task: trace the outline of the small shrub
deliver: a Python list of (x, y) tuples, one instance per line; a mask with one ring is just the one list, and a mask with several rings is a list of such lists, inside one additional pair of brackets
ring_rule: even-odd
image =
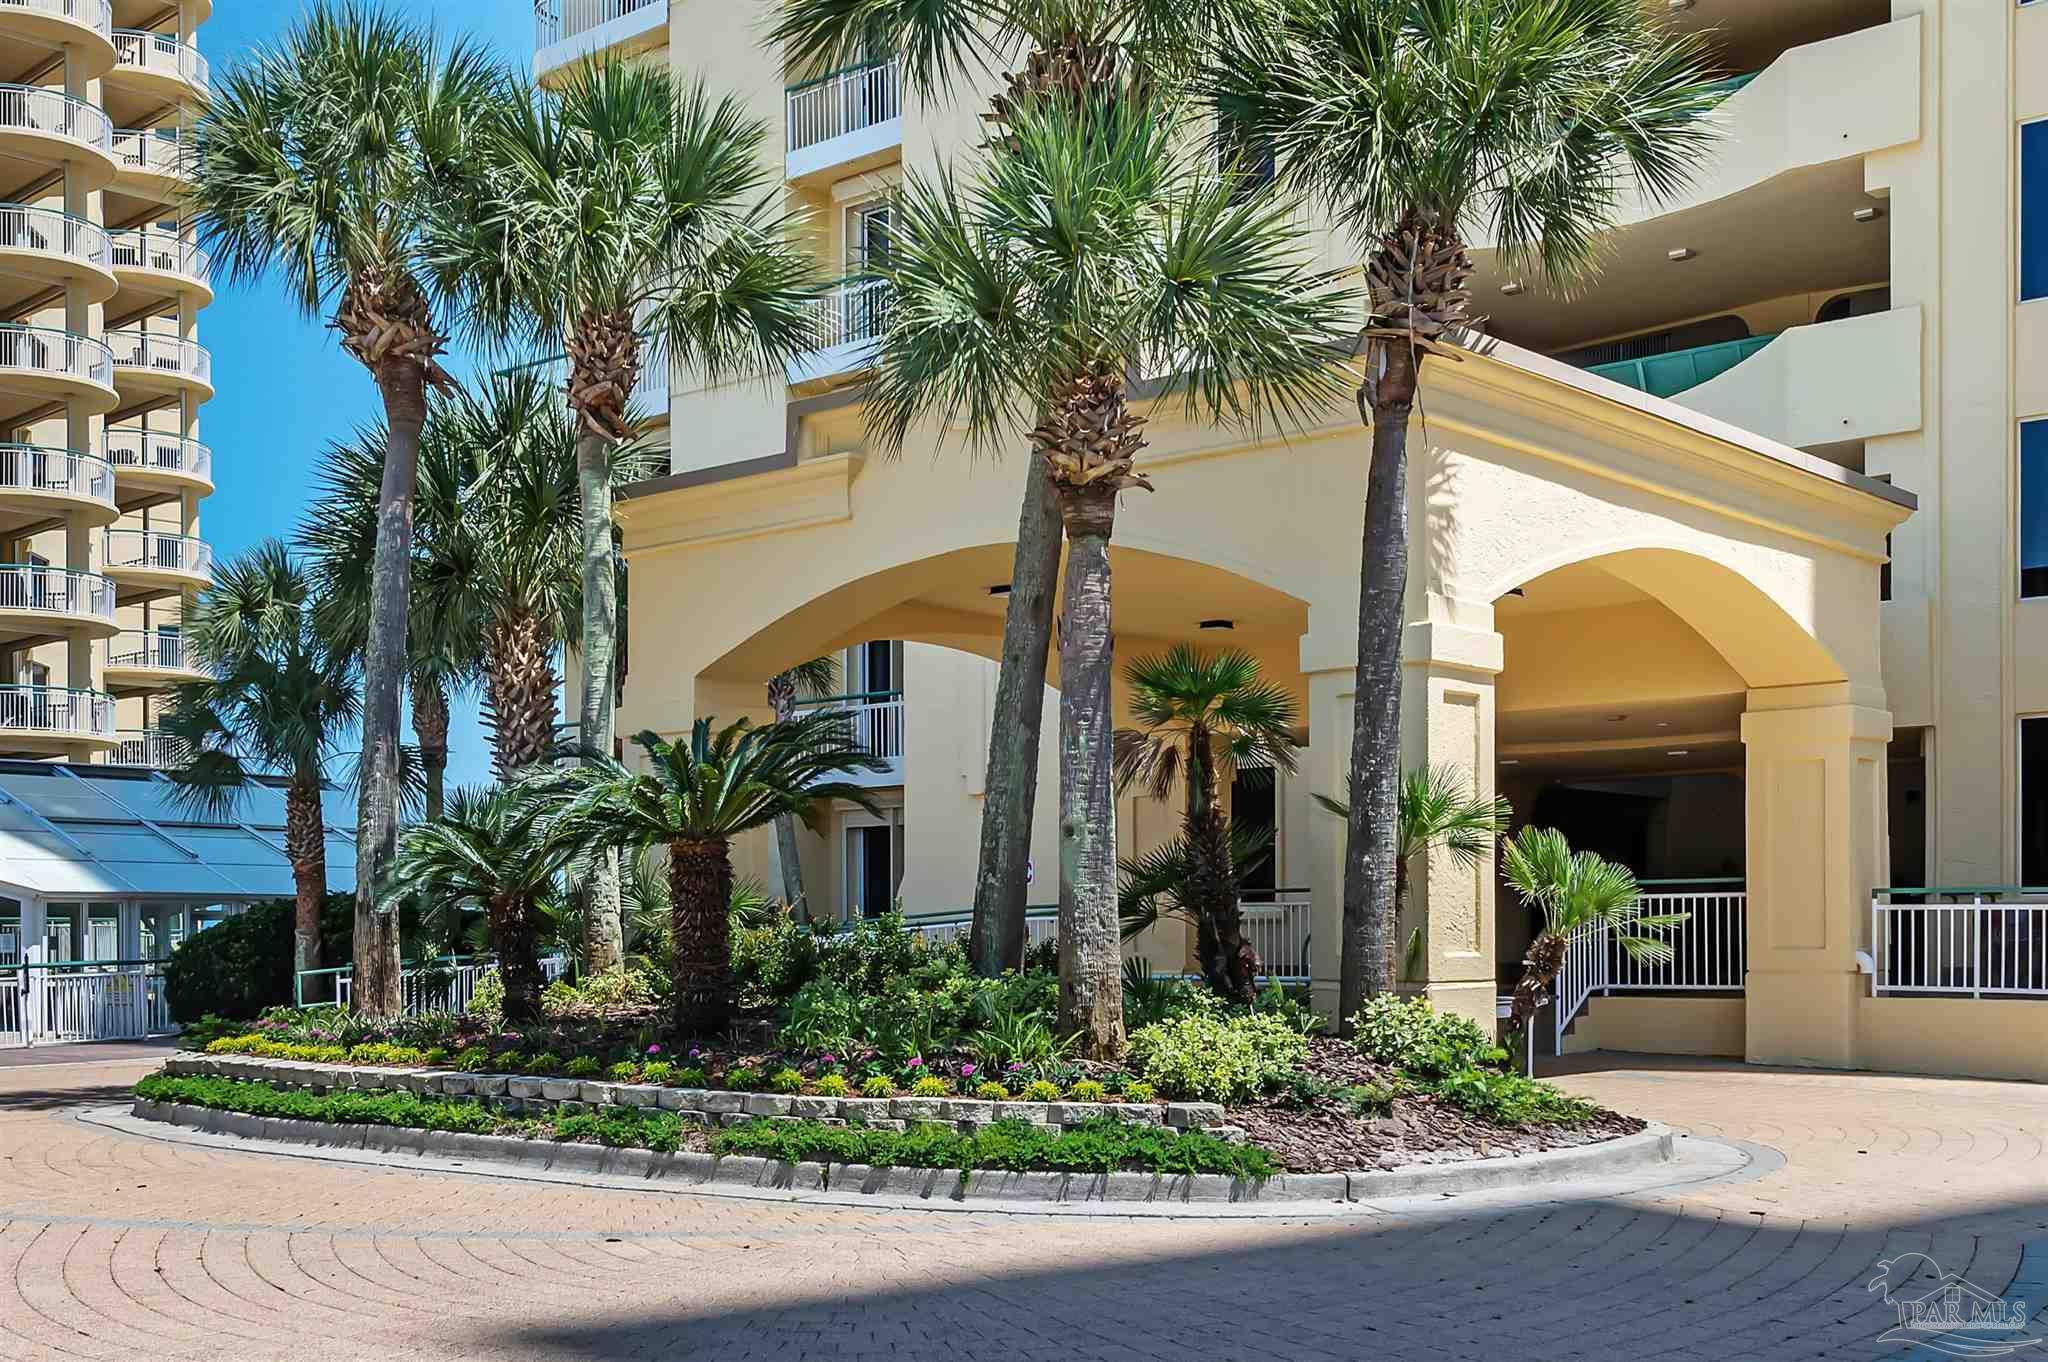
[(1129, 1037), (1129, 1058), (1158, 1090), (1183, 1098), (1236, 1104), (1251, 1100), (1297, 1071), (1307, 1056), (1307, 1039), (1283, 1022), (1260, 1013), (1225, 1017), (1189, 1014), (1139, 1029)]
[(348, 1063), (384, 1066), (412, 1067), (422, 1065), (425, 1061), (424, 1052), (415, 1048), (381, 1043), (370, 1043), (350, 1047), (348, 1051)]
[(440, 1066), (448, 1064), (451, 1057), (450, 1052), (446, 1047), (436, 1046), (427, 1049), (423, 1055), (423, 1063), (429, 1066)]
[(503, 1073), (524, 1073), (531, 1064), (529, 1058), (522, 1052), (514, 1050), (495, 1055), (492, 1060), (493, 1069)]
[(762, 1075), (751, 1066), (739, 1066), (727, 1071), (724, 1081), (725, 1088), (736, 1091), (756, 1091), (762, 1086)]
[(639, 1065), (629, 1061), (621, 1061), (610, 1065), (606, 1072), (606, 1077), (615, 1083), (635, 1083), (640, 1080), (642, 1071)]
[(935, 1098), (948, 1096), (951, 1092), (951, 1085), (945, 1080), (934, 1075), (927, 1075), (917, 1079), (912, 1085), (911, 1092), (914, 1097), (923, 1098)]
[(877, 1075), (864, 1080), (860, 1086), (861, 1096), (868, 1098), (889, 1098), (895, 1096), (895, 1086), (887, 1077)]
[(706, 1070), (698, 1066), (690, 1066), (677, 1071), (673, 1081), (676, 1086), (686, 1088), (706, 1088), (710, 1086), (710, 1079)]
[(1049, 1081), (1041, 1079), (1032, 1082), (1025, 1087), (1019, 1096), (1026, 1101), (1044, 1103), (1058, 1101), (1061, 1096), (1059, 1088)]
[(1070, 1091), (1070, 1095), (1074, 1101), (1091, 1103), (1104, 1101), (1108, 1095), (1108, 1091), (1102, 1082), (1092, 1080), (1081, 1080), (1073, 1085)]
[(671, 1063), (664, 1061), (652, 1061), (641, 1067), (639, 1080), (646, 1084), (667, 1085), (675, 1081), (677, 1077), (676, 1067)]
[(842, 1098), (847, 1097), (851, 1088), (847, 1079), (843, 1074), (831, 1073), (822, 1076), (815, 1081), (813, 1088), (816, 1095), (829, 1098)]
[(564, 1076), (575, 1078), (594, 1078), (601, 1072), (599, 1062), (593, 1057), (586, 1055), (580, 1055), (571, 1059), (563, 1067)]
[(560, 1072), (563, 1067), (563, 1062), (559, 1056), (550, 1051), (543, 1051), (532, 1058), (530, 1066), (536, 1074), (550, 1075)]
[(803, 1075), (795, 1068), (783, 1068), (770, 1075), (767, 1081), (768, 1090), (776, 1094), (793, 1095), (800, 1093), (804, 1085)]
[(605, 1009), (651, 1006), (655, 1000), (655, 990), (647, 976), (640, 971), (623, 968), (615, 968), (588, 977), (574, 992), (575, 1001), (589, 1007)]
[(1439, 1098), (1495, 1124), (1514, 1126), (1538, 1124), (1579, 1125), (1591, 1120), (1598, 1112), (1593, 1104), (1568, 1095), (1549, 1085), (1511, 1072), (1471, 1067), (1444, 1076), (1432, 1089)]
[(1231, 1144), (1199, 1131), (1183, 1132), (1111, 1120), (1092, 1121), (1061, 1131), (1021, 1121), (998, 1121), (967, 1135), (946, 1124), (924, 1122), (901, 1132), (821, 1125), (817, 1122), (760, 1120), (721, 1130), (712, 1137), (711, 1147), (715, 1153), (755, 1155), (791, 1162), (814, 1161), (900, 1167), (1101, 1172), (1130, 1168), (1168, 1174), (1216, 1173), (1253, 1178), (1269, 1176), (1275, 1168), (1269, 1155), (1257, 1146)]
[(986, 1080), (975, 1087), (974, 1096), (979, 1100), (998, 1102), (1008, 1101), (1010, 1097), (1008, 1090), (1000, 1083)]
[(1122, 1095), (1126, 1101), (1134, 1103), (1150, 1103), (1156, 1100), (1156, 1090), (1152, 1084), (1139, 1080), (1135, 1080), (1126, 1084)]
[(1468, 1018), (1435, 1010), (1426, 999), (1383, 994), (1372, 996), (1352, 1019), (1355, 1045), (1368, 1057), (1428, 1077), (1442, 1077), (1487, 1060), (1495, 1051), (1494, 1041)]
[(494, 967), (478, 977), (466, 1010), (469, 1015), (491, 1018), (500, 1018), (503, 1014), (505, 991), (502, 977)]

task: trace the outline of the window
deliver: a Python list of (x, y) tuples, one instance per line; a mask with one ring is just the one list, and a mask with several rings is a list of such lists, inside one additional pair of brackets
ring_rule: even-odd
[(872, 918), (881, 916), (893, 907), (897, 880), (894, 871), (894, 839), (892, 827), (884, 825), (849, 826), (847, 830), (848, 918)]
[(881, 202), (861, 205), (849, 210), (847, 222), (846, 255), (847, 275), (857, 276), (882, 263), (888, 255), (891, 236), (892, 209), (890, 204)]
[(2020, 293), (2022, 301), (2048, 296), (2048, 119), (2023, 125), (2020, 134)]
[(2019, 761), (2020, 877), (2022, 884), (2033, 886), (2048, 883), (2048, 715), (2021, 718), (2019, 728)]
[(2048, 596), (2048, 418), (2022, 423), (2019, 434), (2019, 594), (2022, 599)]
[(887, 641), (871, 641), (855, 649), (855, 691), (859, 693), (889, 692), (895, 689), (892, 642)]

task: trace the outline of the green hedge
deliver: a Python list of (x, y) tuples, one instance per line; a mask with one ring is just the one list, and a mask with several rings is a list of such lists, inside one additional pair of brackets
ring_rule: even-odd
[(1276, 1171), (1269, 1155), (1257, 1146), (1233, 1144), (1201, 1132), (1181, 1132), (1101, 1118), (1060, 1132), (1021, 1121), (997, 1121), (970, 1134), (936, 1123), (914, 1125), (901, 1132), (803, 1122), (759, 1120), (715, 1133), (711, 1146), (716, 1153), (753, 1155), (793, 1162), (832, 1162), (884, 1166), (973, 1170), (1106, 1172), (1129, 1168), (1165, 1174), (1215, 1173), (1262, 1179)]
[[(164, 969), (167, 999), (174, 1016), (193, 1019), (213, 1015), (232, 1020), (253, 1020), (266, 1008), (294, 1003), (293, 968), (294, 903), (286, 899), (255, 904), (182, 942), (173, 952)], [(354, 895), (327, 894), (321, 918), (322, 960), (328, 966), (345, 966), (351, 961), (355, 903)], [(401, 938), (408, 960), (418, 948), (417, 908), (408, 903), (401, 912)], [(307, 1002), (330, 1002), (331, 991), (308, 995)], [(331, 976), (320, 979), (318, 988), (332, 990)]]

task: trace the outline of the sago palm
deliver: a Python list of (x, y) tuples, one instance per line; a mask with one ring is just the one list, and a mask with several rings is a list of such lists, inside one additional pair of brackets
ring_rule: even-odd
[(1614, 940), (1631, 958), (1646, 963), (1666, 963), (1674, 957), (1671, 943), (1653, 933), (1684, 924), (1690, 914), (1644, 914), (1634, 872), (1589, 851), (1573, 852), (1564, 836), (1553, 829), (1527, 827), (1504, 845), (1503, 869), (1507, 881), (1530, 910), (1541, 915), (1542, 924), (1525, 956), (1524, 972), (1513, 994), (1511, 1025), (1518, 1029), (1528, 1023), (1544, 1003), (1566, 960), (1571, 936), (1585, 928), (1606, 927)]
[(1220, 131), (1271, 148), (1282, 181), (1310, 193), (1357, 241), (1373, 303), (1357, 405), (1372, 427), (1372, 453), (1365, 498), (1351, 770), (1354, 789), (1345, 862), (1340, 1017), (1352, 1016), (1367, 992), (1390, 988), (1388, 942), (1395, 886), (1404, 608), (1409, 560), (1407, 431), (1424, 354), (1453, 355), (1470, 325), (1470, 244), (1490, 240), (1505, 266), (1566, 287), (1589, 276), (1603, 237), (1637, 190), (1653, 201), (1670, 200), (1706, 160), (1716, 135), (1710, 116), (1723, 95), (1711, 85), (1704, 39), (1667, 30), (1641, 0), (1278, 0), (1267, 17), (1228, 29), (1210, 63)]
[(259, 773), (285, 776), (285, 844), (295, 883), (294, 971), (320, 969), (320, 915), (327, 885), (323, 792), (325, 764), (360, 717), (358, 678), (349, 653), (334, 648), (315, 626), (309, 576), (274, 539), (223, 566), (186, 621), (186, 632), (198, 660), (213, 673), (209, 679), (180, 684), (161, 720), (161, 728), (183, 751), (181, 764), (167, 773), (181, 799), (218, 817), (233, 814), (243, 789)]
[[(766, 127), (738, 98), (713, 99), (700, 84), (681, 84), (662, 66), (612, 60), (588, 63), (568, 73), (558, 90), (535, 92), (494, 122), (485, 150), (488, 190), (477, 205), (459, 204), (436, 224), (431, 245), (438, 269), (470, 299), (469, 321), (486, 336), (522, 336), (568, 354), (568, 399), (578, 422), (583, 572), (579, 738), (586, 755), (611, 756), (619, 626), (608, 463), (611, 451), (632, 437), (631, 394), (647, 363), (673, 364), (699, 382), (714, 383), (775, 372), (807, 347), (814, 330), (812, 263), (793, 243), (793, 226), (781, 211), (781, 174), (768, 169)], [(579, 886), (592, 927), (592, 970), (618, 967), (623, 952), (616, 863), (606, 859)]]
[[(768, 681), (767, 698), (774, 721), (783, 722), (795, 717), (799, 700), (803, 698), (817, 699), (833, 695), (839, 683), (839, 667), (835, 658), (828, 656), (812, 659), (780, 672)], [(777, 816), (774, 824), (784, 899), (792, 911), (807, 918), (809, 914), (794, 814), (786, 812)]]
[(1128, 663), (1124, 675), (1136, 728), (1119, 730), (1114, 737), (1114, 766), (1119, 792), (1137, 785), (1162, 803), (1179, 790), (1183, 797), (1182, 836), (1186, 857), (1185, 876), (1176, 898), (1197, 919), (1197, 958), (1205, 979), (1218, 994), (1249, 1004), (1254, 998), (1259, 961), (1243, 932), (1231, 821), (1223, 811), (1222, 789), (1241, 767), (1292, 772), (1296, 765), (1298, 708), (1289, 692), (1263, 679), (1256, 658), (1241, 649), (1208, 655), (1186, 644)]
[[(1009, 65), (986, 117), (1001, 137), (1013, 110), (1046, 100), (1091, 101), (1154, 97), (1179, 86), (1196, 69), (1212, 33), (1223, 24), (1241, 21), (1270, 0), (874, 0), (782, 0), (772, 35), (790, 72), (837, 70), (895, 53), (911, 92), (928, 101), (947, 102), (961, 86)], [(970, 952), (977, 971), (988, 976), (1021, 967), (1026, 937), (1027, 868), (1032, 838), (1043, 708), (1063, 527), (1051, 490), (1033, 458), (1027, 459), (988, 752)], [(1029, 427), (1028, 420), (1009, 433), (1015, 439)]]
[(913, 428), (958, 429), (984, 449), (1025, 429), (1068, 540), (1059, 646), (1061, 703), (1060, 852), (1062, 1022), (1092, 1058), (1121, 1050), (1111, 715), (1110, 541), (1120, 493), (1151, 487), (1135, 461), (1145, 442), (1126, 382), (1134, 371), (1156, 376), (1165, 402), (1192, 420), (1248, 426), (1320, 416), (1339, 389), (1325, 342), (1345, 324), (1347, 298), (1310, 267), (1291, 226), (1295, 205), (1275, 196), (1250, 196), (1174, 150), (1182, 130), (1164, 107), (1136, 102), (1044, 102), (1011, 110), (1006, 141), (990, 148), (972, 179), (911, 174), (899, 201), (896, 239), (881, 272), (891, 288), (892, 315), (867, 392), (866, 422), (879, 445), (899, 450)]
[[(1465, 867), (1476, 866), (1507, 831), (1512, 817), (1511, 805), (1502, 797), (1485, 798), (1476, 794), (1462, 772), (1450, 764), (1409, 769), (1403, 778), (1397, 800), (1395, 890), (1391, 905), (1392, 919), (1378, 931), (1387, 955), (1383, 966), (1388, 979), (1399, 979), (1400, 971), (1394, 960), (1399, 924), (1406, 921), (1414, 862), (1440, 848)], [(1349, 821), (1353, 805), (1316, 792), (1312, 798), (1326, 810)]]
[(400, 704), (406, 666), (409, 542), (416, 459), (429, 386), (446, 383), (434, 287), (421, 255), (421, 229), (430, 209), (473, 194), (477, 124), (503, 97), (507, 77), (482, 48), (464, 41), (444, 46), (426, 26), (355, 0), (318, 0), (273, 47), (260, 49), (215, 78), (209, 102), (196, 128), (190, 199), (212, 256), (234, 283), (251, 283), (275, 270), (296, 306), (310, 316), (330, 309), (343, 349), (369, 371), (383, 401), (387, 430), (365, 665), (354, 999), (360, 1011), (394, 1016), (400, 1007), (398, 923), (378, 906), (376, 883), (394, 851), (401, 795)]
[(670, 742), (649, 731), (633, 739), (645, 752), (645, 771), (637, 773), (605, 755), (557, 776), (554, 786), (563, 802), (553, 820), (554, 836), (577, 850), (666, 848), (672, 916), (674, 1022), (680, 1034), (710, 1034), (728, 1025), (734, 1000), (729, 912), (733, 877), (730, 840), (787, 812), (809, 818), (821, 802), (842, 798), (874, 813), (867, 789), (839, 777), (886, 767), (856, 742), (845, 714), (820, 713), (759, 727), (744, 719), (717, 730), (710, 719), (698, 719), (687, 741)]
[(488, 790), (458, 789), (448, 803), (444, 817), (406, 829), (384, 891), (392, 906), (410, 898), (434, 905), (443, 912), (483, 909), (504, 989), (504, 1017), (515, 1026), (540, 1020), (543, 978), (537, 949), (542, 922), (540, 899), (551, 891), (570, 850), (548, 837), (542, 821), (550, 806), (532, 790), (517, 784)]

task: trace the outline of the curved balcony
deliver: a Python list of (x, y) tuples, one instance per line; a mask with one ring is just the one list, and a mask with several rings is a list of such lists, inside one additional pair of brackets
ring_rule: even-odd
[(204, 307), (213, 300), (210, 253), (196, 243), (171, 233), (146, 229), (113, 232), (109, 237), (109, 254), (112, 271), (122, 285), (160, 294), (192, 295), (196, 306)]
[(176, 395), (189, 392), (202, 401), (213, 396), (210, 352), (195, 342), (174, 335), (131, 330), (119, 330), (106, 332), (106, 345), (111, 354), (115, 385), (125, 399), (131, 395)]
[(116, 696), (167, 689), (178, 684), (207, 679), (210, 674), (197, 658), (190, 642), (180, 634), (132, 630), (126, 630), (107, 640), (104, 678), (107, 689)]
[(109, 427), (105, 434), (108, 461), (118, 484), (156, 491), (198, 490), (202, 495), (212, 492), (211, 449), (199, 441), (139, 427)]
[(174, 34), (128, 29), (114, 29), (110, 35), (116, 56), (109, 82), (131, 88), (160, 102), (173, 103), (195, 95), (203, 97), (208, 91), (211, 65), (196, 47), (183, 42)]
[(68, 164), (76, 168), (81, 189), (104, 189), (114, 178), (113, 127), (106, 113), (97, 106), (59, 90), (37, 86), (0, 84), (0, 154), (52, 170)]
[(102, 303), (113, 297), (117, 287), (111, 238), (103, 227), (88, 220), (56, 209), (17, 204), (0, 204), (0, 305), (15, 309), (54, 288), (78, 288), (91, 303)]
[(212, 547), (197, 537), (160, 531), (113, 527), (105, 532), (102, 565), (106, 574), (118, 583), (120, 605), (173, 594), (202, 591), (212, 582)]
[(12, 642), (84, 633), (106, 638), (117, 632), (115, 585), (102, 575), (39, 564), (0, 564), (0, 637)]
[(108, 758), (110, 764), (148, 768), (154, 770), (172, 770), (186, 764), (190, 751), (189, 745), (182, 740), (155, 729), (118, 730), (116, 746)]
[(105, 76), (115, 64), (112, 0), (0, 0), (0, 34), (59, 49), (71, 48), (83, 62), (85, 79), (95, 79)]
[(115, 167), (115, 188), (127, 193), (166, 202), (176, 201), (183, 193), (190, 178), (184, 135), (176, 128), (124, 129), (112, 133), (108, 147)]
[(52, 328), (8, 324), (0, 326), (0, 408), (0, 420), (13, 419), (51, 403), (78, 402), (94, 413), (111, 410), (117, 403), (112, 353), (104, 341)]
[(20, 684), (0, 686), (0, 750), (54, 752), (84, 746), (112, 748), (117, 742), (114, 699), (105, 692)]
[(0, 532), (18, 532), (57, 518), (79, 516), (94, 526), (111, 524), (117, 516), (113, 470), (105, 459), (61, 448), (24, 444), (0, 444)]

